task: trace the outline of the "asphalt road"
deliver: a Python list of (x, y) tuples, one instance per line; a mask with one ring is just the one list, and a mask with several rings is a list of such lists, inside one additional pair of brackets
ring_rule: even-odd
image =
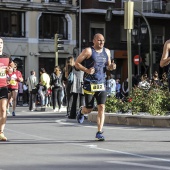
[(28, 107), (17, 107), (16, 117), (8, 116), (7, 122), (5, 130), (5, 134), (8, 138), (8, 142), (0, 142), (0, 170), (104, 170), (170, 170), (170, 129), (166, 128), (131, 127), (127, 126), (109, 125), (104, 125), (104, 134), (107, 141), (101, 142), (95, 141), (96, 125), (97, 124), (86, 121), (81, 125), (76, 122), (76, 120), (70, 120), (65, 117), (66, 112), (59, 113), (55, 113), (50, 109), (45, 112), (28, 112)]

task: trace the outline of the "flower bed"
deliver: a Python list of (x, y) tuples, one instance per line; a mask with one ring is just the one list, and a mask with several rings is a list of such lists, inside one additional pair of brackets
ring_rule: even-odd
[(106, 105), (106, 112), (121, 112), (123, 113), (131, 111), (133, 113), (131, 114), (136, 114), (140, 112), (147, 112), (151, 114), (152, 115), (166, 115), (166, 114), (170, 108), (170, 97), (169, 92), (167, 88), (156, 87), (152, 87), (148, 90), (144, 90), (140, 88), (136, 87), (135, 87), (126, 99), (125, 101), (120, 100), (122, 99), (118, 99), (114, 96), (111, 96), (107, 98)]

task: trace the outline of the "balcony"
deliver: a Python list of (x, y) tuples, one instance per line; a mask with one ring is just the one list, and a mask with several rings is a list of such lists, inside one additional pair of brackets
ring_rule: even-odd
[(166, 7), (167, 3), (163, 0), (134, 0), (134, 5), (135, 9), (136, 9), (142, 12), (149, 13), (166, 13)]
[(33, 0), (0, 0), (0, 2), (31, 2)]
[[(134, 2), (134, 8), (139, 11), (141, 12), (148, 13), (157, 13), (164, 14), (169, 13), (170, 4), (170, 0), (169, 2), (165, 0), (133, 0)], [(123, 3), (127, 0), (122, 0), (122, 6), (124, 5)]]
[[(40, 3), (54, 3), (67, 4), (71, 4), (72, 6), (72, 0), (39, 0)], [(7, 3), (12, 2), (16, 3), (19, 2), (37, 2), (34, 0), (0, 0), (0, 2), (9, 2)]]
[(66, 4), (71, 4), (72, 6), (72, 0), (42, 0), (43, 3), (54, 3), (57, 2), (55, 3)]

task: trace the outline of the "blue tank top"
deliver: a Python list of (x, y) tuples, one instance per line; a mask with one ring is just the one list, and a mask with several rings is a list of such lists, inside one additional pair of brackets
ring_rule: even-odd
[(91, 46), (92, 54), (90, 58), (85, 60), (85, 67), (89, 69), (89, 68), (94, 67), (95, 69), (95, 73), (91, 75), (86, 73), (84, 73), (84, 83), (96, 83), (94, 84), (105, 83), (106, 81), (106, 67), (108, 63), (108, 56), (105, 50), (105, 48), (102, 49), (104, 50), (100, 53), (96, 52), (94, 48), (92, 47)]

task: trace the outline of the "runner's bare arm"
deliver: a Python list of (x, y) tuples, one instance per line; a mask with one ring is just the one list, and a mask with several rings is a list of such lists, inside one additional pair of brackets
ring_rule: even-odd
[(93, 74), (94, 72), (94, 68), (92, 68), (88, 69), (81, 64), (84, 60), (89, 58), (90, 57), (92, 53), (91, 48), (87, 48), (82, 51), (82, 52), (77, 58), (75, 62), (75, 66), (76, 68), (85, 72), (89, 74)]
[(111, 71), (116, 69), (116, 64), (114, 63), (114, 59), (111, 63), (111, 55), (110, 50), (106, 48), (106, 52), (108, 56), (108, 65), (107, 69)]
[(170, 62), (169, 52), (170, 50), (170, 40), (167, 40), (164, 45), (162, 57), (160, 61), (160, 67), (162, 67), (167, 66)]

